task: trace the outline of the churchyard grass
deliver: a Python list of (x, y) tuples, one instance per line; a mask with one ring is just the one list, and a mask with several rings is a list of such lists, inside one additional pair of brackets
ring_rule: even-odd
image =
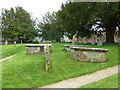
[[(45, 59), (44, 54), (32, 55), (26, 55), (26, 52), (25, 47), (23, 44), (22, 47), (23, 49), (18, 52), (16, 52), (16, 55), (12, 58), (3, 62), (2, 63), (2, 76), (3, 74), (2, 81), (2, 87), (5, 88), (34, 88), (39, 87), (43, 85), (50, 84), (54, 82), (57, 82), (66, 79), (92, 73), (98, 70), (100, 70), (109, 67), (114, 66), (118, 64), (118, 46), (115, 44), (110, 44), (108, 43), (101, 47), (94, 45), (90, 46), (93, 47), (95, 47), (109, 49), (108, 53), (107, 54), (107, 61), (103, 63), (94, 63), (88, 62), (74, 61), (71, 56), (70, 53), (71, 52), (67, 52), (63, 51), (63, 45), (71, 44), (69, 43), (51, 43), (53, 44), (52, 51), (50, 54), (51, 60), (51, 66), (49, 71), (46, 71), (45, 68)], [(7, 47), (6, 48), (7, 50)]]
[(18, 44), (15, 46), (12, 44), (8, 45), (7, 46), (5, 45), (0, 45), (1, 48), (2, 46), (2, 53), (1, 51), (0, 56), (3, 56), (1, 57), (0, 58), (0, 59), (3, 58), (13, 55), (24, 50), (25, 48), (24, 49), (24, 44)]
[[(111, 76), (110, 76), (106, 78), (102, 79), (92, 83), (79, 87), (82, 88), (118, 88), (118, 74), (116, 74)], [(120, 75), (120, 74), (119, 73), (119, 75)], [(120, 78), (119, 77), (119, 79), (120, 79)]]

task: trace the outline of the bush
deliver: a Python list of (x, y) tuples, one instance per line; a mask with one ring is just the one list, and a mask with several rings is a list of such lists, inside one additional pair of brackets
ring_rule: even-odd
[(39, 44), (41, 42), (37, 40), (35, 40), (31, 43), (34, 44)]

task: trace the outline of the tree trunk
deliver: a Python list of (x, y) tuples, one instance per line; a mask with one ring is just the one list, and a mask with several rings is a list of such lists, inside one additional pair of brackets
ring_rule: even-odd
[(106, 42), (114, 43), (114, 31), (112, 30), (106, 30)]

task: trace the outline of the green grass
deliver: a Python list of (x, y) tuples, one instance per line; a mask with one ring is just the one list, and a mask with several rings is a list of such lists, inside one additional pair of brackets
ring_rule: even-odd
[[(97, 81), (83, 86), (79, 88), (118, 88), (118, 74), (114, 74), (116, 75), (113, 75), (103, 79)], [(120, 75), (120, 74), (119, 73), (119, 75)]]
[(2, 89), (2, 63), (0, 63), (0, 90)]
[(0, 45), (0, 48), (3, 48), (1, 49), (0, 50), (3, 52), (0, 52), (0, 57), (1, 55), (0, 59), (3, 58), (7, 57), (8, 56), (13, 55), (24, 50), (25, 48), (24, 44), (17, 44), (16, 47), (12, 44), (10, 45), (5, 46), (7, 45)]
[[(104, 63), (96, 63), (75, 61), (71, 58), (70, 52), (64, 52), (63, 49), (63, 45), (67, 44), (67, 43), (52, 43), (53, 45), (51, 55), (51, 67), (49, 71), (45, 71), (45, 65), (44, 54), (34, 55), (26, 55), (25, 47), (23, 45), (23, 50), (19, 50), (21, 51), (18, 53), (12, 58), (3, 62), (2, 64), (3, 68), (2, 73), (3, 77), (2, 78), (2, 87), (5, 88), (33, 88), (40, 87), (40, 86), (48, 84), (70, 78), (87, 74), (92, 73), (98, 70), (113, 66), (118, 64), (118, 46), (115, 44), (107, 44), (102, 47), (110, 50), (109, 51), (107, 54), (107, 61)], [(96, 47), (98, 46), (94, 46), (94, 45), (90, 47)], [(101, 48), (101, 47), (97, 47), (99, 48)]]

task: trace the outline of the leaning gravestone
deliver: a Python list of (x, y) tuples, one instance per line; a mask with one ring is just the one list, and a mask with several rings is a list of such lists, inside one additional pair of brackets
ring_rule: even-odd
[(50, 50), (48, 45), (46, 45), (45, 48), (45, 59), (46, 63), (45, 68), (46, 66), (46, 71), (48, 71), (50, 67)]

